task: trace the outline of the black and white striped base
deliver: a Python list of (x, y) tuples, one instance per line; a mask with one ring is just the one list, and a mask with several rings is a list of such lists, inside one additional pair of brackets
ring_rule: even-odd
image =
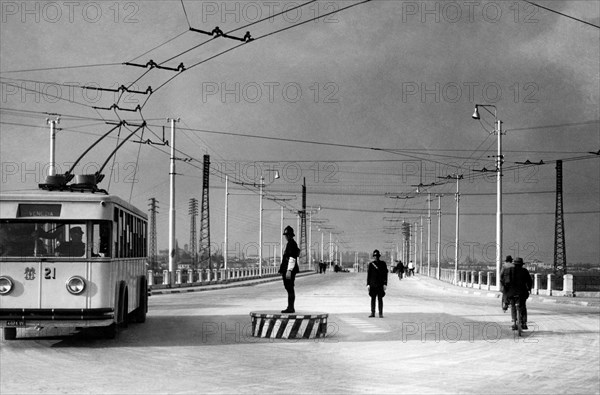
[(264, 338), (299, 339), (305, 339), (326, 337), (328, 313), (281, 313), (275, 312), (263, 311), (261, 312), (250, 312), (252, 323), (252, 336)]

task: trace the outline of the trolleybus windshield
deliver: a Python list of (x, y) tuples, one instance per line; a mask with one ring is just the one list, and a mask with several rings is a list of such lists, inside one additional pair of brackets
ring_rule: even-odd
[(111, 221), (71, 221), (67, 222), (31, 220), (1, 220), (0, 225), (0, 257), (78, 257), (82, 258), (97, 257), (110, 257), (110, 251)]

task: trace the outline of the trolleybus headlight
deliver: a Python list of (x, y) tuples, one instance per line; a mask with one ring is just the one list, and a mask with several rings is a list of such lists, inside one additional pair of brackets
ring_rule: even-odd
[(8, 277), (4, 276), (0, 276), (0, 295), (4, 295), (8, 294), (12, 291), (13, 287), (13, 283), (11, 279)]
[(82, 277), (78, 276), (73, 276), (67, 281), (66, 286), (67, 290), (72, 294), (76, 295), (82, 293), (85, 289), (85, 281)]

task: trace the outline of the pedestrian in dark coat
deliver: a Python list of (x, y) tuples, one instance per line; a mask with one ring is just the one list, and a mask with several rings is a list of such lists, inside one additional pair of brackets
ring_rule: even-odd
[(295, 313), (295, 292), (294, 288), (295, 276), (299, 272), (298, 259), (300, 252), (300, 250), (294, 238), (294, 232), (292, 226), (287, 226), (284, 230), (283, 234), (287, 240), (287, 244), (282, 259), (279, 271), (282, 276), (283, 283), (288, 295), (288, 305), (286, 309), (281, 311), (283, 313)]
[[(504, 284), (506, 296), (509, 301), (515, 296), (519, 296), (522, 328), (527, 330), (527, 313), (526, 302), (533, 286), (533, 282), (529, 271), (523, 267), (524, 262), (522, 258), (516, 257), (513, 262), (514, 266), (508, 269), (508, 274)], [(516, 319), (517, 321), (516, 306), (511, 302), (511, 316), (513, 323), (513, 329), (516, 329)]]
[(380, 254), (378, 250), (374, 250), (373, 255), (374, 260), (369, 265), (367, 275), (367, 286), (371, 300), (371, 314), (369, 317), (375, 317), (375, 308), (376, 300), (377, 298), (379, 309), (379, 317), (383, 318), (383, 299), (387, 285), (388, 271), (386, 263), (380, 260)]
[(505, 313), (508, 308), (509, 304), (508, 300), (506, 296), (505, 287), (505, 283), (509, 282), (509, 269), (514, 267), (512, 255), (507, 255), (506, 257), (500, 273), (500, 291), (502, 294), (502, 308)]
[(401, 280), (404, 272), (404, 266), (402, 262), (400, 261), (398, 261), (397, 265), (392, 269), (392, 273), (397, 273), (399, 279)]

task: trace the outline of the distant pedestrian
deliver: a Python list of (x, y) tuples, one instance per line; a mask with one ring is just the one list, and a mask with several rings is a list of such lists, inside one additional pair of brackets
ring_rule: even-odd
[(368, 317), (375, 317), (375, 310), (376, 298), (378, 302), (379, 312), (379, 317), (383, 318), (383, 299), (387, 286), (388, 269), (386, 263), (380, 260), (380, 253), (378, 250), (374, 250), (373, 255), (374, 260), (369, 265), (367, 276), (367, 286), (369, 294), (371, 298), (371, 315)]
[(299, 270), (297, 261), (299, 256), (300, 251), (294, 237), (295, 235), (292, 226), (287, 226), (284, 230), (283, 235), (286, 237), (287, 243), (282, 259), (279, 272), (282, 276), (283, 283), (288, 295), (288, 304), (286, 309), (281, 311), (283, 313), (295, 313), (295, 292), (294, 287), (295, 277)]
[(414, 264), (412, 260), (410, 260), (409, 263), (408, 267), (409, 273), (410, 276), (414, 276), (415, 265)]
[[(528, 299), (533, 283), (529, 271), (523, 267), (524, 263), (522, 258), (516, 257), (513, 262), (514, 266), (508, 269), (508, 275), (503, 278), (505, 282), (504, 287), (507, 299), (510, 301), (518, 295), (520, 308), (522, 329), (528, 329), (527, 324), (527, 315), (526, 300)], [(514, 303), (510, 303), (511, 309), (511, 316), (513, 323), (513, 330), (517, 330), (517, 320), (516, 307)]]
[(404, 272), (404, 266), (402, 262), (402, 261), (398, 260), (396, 266), (392, 269), (392, 273), (397, 273), (399, 280), (401, 280), (403, 276)]

